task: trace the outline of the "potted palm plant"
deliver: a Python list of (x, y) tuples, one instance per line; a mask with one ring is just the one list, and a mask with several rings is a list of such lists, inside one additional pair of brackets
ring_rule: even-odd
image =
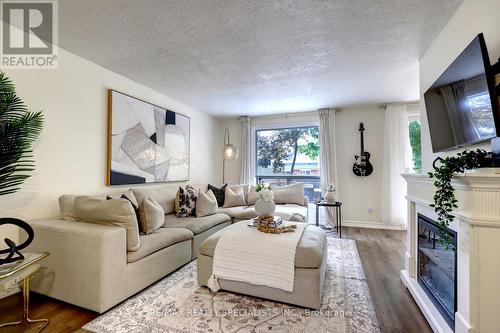
[[(35, 165), (32, 148), (33, 143), (37, 140), (43, 128), (43, 116), (41, 112), (30, 112), (25, 104), (16, 94), (14, 85), (4, 72), (0, 72), (0, 196), (8, 195), (17, 192), (26, 179), (30, 177)], [(18, 247), (12, 240), (5, 239), (8, 249), (0, 250), (0, 254), (8, 254), (6, 258), (0, 259), (0, 264), (12, 262), (20, 257), (13, 257), (17, 253), (22, 259), (22, 255), (18, 251), (22, 248), (26, 247), (33, 238), (33, 231), (27, 223), (17, 219), (9, 218), (0, 218), (0, 225), (5, 224), (14, 224), (24, 229), (28, 234), (28, 240)]]

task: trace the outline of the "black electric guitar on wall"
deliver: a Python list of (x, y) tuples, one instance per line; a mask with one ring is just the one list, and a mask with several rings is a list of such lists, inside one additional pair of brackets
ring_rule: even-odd
[(353, 172), (356, 176), (363, 177), (371, 175), (373, 171), (373, 167), (369, 160), (370, 158), (370, 153), (364, 150), (364, 141), (363, 132), (365, 131), (363, 123), (359, 123), (360, 138), (361, 148), (360, 155), (355, 155), (355, 162), (353, 165)]

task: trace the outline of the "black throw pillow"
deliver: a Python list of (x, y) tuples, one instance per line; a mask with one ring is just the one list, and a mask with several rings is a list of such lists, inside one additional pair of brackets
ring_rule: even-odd
[(211, 192), (213, 192), (215, 196), (219, 207), (221, 207), (224, 205), (225, 199), (225, 193), (226, 187), (229, 185), (225, 184), (220, 188), (218, 188), (210, 184), (208, 184), (208, 189), (213, 191)]

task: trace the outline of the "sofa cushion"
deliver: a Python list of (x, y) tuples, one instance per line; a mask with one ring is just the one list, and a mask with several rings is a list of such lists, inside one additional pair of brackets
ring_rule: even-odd
[(198, 218), (193, 216), (182, 218), (178, 218), (173, 214), (165, 215), (165, 222), (163, 227), (168, 228), (185, 228), (192, 231), (195, 236), (219, 224), (230, 221), (230, 217), (224, 214), (218, 213), (213, 215)]
[(304, 205), (304, 183), (298, 183), (293, 185), (283, 186), (277, 186), (272, 188), (274, 195), (274, 200), (276, 204), (291, 204)]
[(150, 234), (159, 229), (164, 223), (164, 212), (162, 207), (151, 197), (146, 197), (141, 203), (138, 208), (139, 214), (139, 219), (140, 231), (146, 234)]
[(118, 199), (104, 200), (83, 196), (79, 196), (75, 198), (74, 210), (75, 212), (75, 218), (77, 221), (118, 226), (126, 229), (127, 247), (127, 251), (136, 251), (140, 248), (139, 227), (135, 212), (130, 202), (125, 199)]
[[(326, 232), (318, 227), (312, 225), (308, 225), (305, 230), (297, 246), (295, 258), (295, 267), (300, 268), (317, 268), (321, 265), (323, 257), (323, 253), (326, 246)], [(224, 231), (224, 229), (215, 233), (206, 239), (200, 246), (200, 254), (213, 257), (217, 243)], [(239, 223), (248, 223), (246, 220)]]
[(260, 199), (258, 192), (256, 192), (256, 187), (255, 185), (251, 185), (248, 190), (247, 201), (248, 205), (253, 205), (257, 202), (256, 201)]
[[(307, 215), (307, 209), (309, 208), (300, 205), (292, 204), (282, 204), (280, 205), (276, 205), (276, 207), (274, 215), (282, 217), (283, 220), (288, 221), (305, 222)], [(257, 214), (255, 210), (255, 206), (250, 206), (235, 214), (234, 218), (238, 220), (246, 220), (256, 218)]]
[(239, 206), (227, 208), (220, 207), (218, 210), (219, 213), (222, 213), (227, 215), (232, 218), (235, 218), (236, 215), (246, 209), (248, 209), (247, 208), (246, 204), (245, 206)]
[(113, 196), (108, 195), (106, 196), (106, 200), (117, 199), (124, 199), (130, 202), (133, 208), (136, 215), (137, 220), (139, 223), (139, 231), (141, 232), (139, 209), (138, 205), (136, 204), (137, 202), (133, 193), (129, 190), (127, 194), (126, 193), (122, 194), (119, 197), (119, 194), (111, 195)]
[(157, 201), (162, 207), (166, 214), (174, 213), (174, 204), (176, 193), (179, 187), (175, 186), (160, 186), (162, 187), (148, 188), (133, 188), (132, 190), (139, 204), (147, 197), (151, 197)]
[(208, 190), (206, 193), (200, 188), (198, 195), (196, 206), (196, 217), (202, 217), (212, 215), (218, 213), (218, 205), (217, 200), (212, 190)]
[(248, 184), (240, 184), (236, 185), (227, 185), (234, 191), (236, 191), (240, 186), (243, 190), (246, 204), (248, 201), (248, 193), (250, 185)]
[[(63, 220), (72, 221), (76, 221), (74, 213), (74, 204), (76, 197), (83, 196), (81, 195), (69, 194), (65, 194), (60, 196), (58, 200), (60, 208), (60, 218)], [(137, 201), (134, 195), (131, 190), (126, 191), (122, 193), (122, 192), (116, 194), (112, 194), (108, 195), (110, 198), (115, 199), (121, 198), (122, 195), (124, 195), (134, 204), (138, 207)], [(108, 196), (104, 195), (99, 195), (95, 196), (89, 196), (89, 197), (103, 200)]]
[(132, 252), (127, 252), (127, 262), (130, 263), (134, 262), (146, 257), (151, 254), (162, 249), (172, 245), (183, 241), (193, 239), (193, 233), (187, 229), (181, 228), (161, 228), (150, 234), (146, 235), (140, 235), (141, 246), (138, 251)]
[(59, 198), (60, 213), (60, 217), (62, 220), (71, 221), (76, 221), (74, 213), (74, 203), (75, 199), (80, 195), (76, 195), (66, 194), (65, 195), (61, 195)]
[(234, 187), (234, 191), (230, 186), (227, 186), (225, 190), (224, 208), (228, 208), (238, 206), (246, 206), (245, 196), (244, 192), (243, 187), (240, 186)]

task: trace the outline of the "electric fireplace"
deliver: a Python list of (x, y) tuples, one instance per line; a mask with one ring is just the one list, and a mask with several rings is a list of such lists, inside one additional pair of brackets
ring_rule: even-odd
[(452, 245), (447, 248), (440, 243), (440, 230), (437, 224), (432, 220), (421, 214), (418, 214), (418, 283), (424, 290), (450, 327), (454, 330), (455, 313), (457, 309), (456, 289), (457, 275), (456, 267), (457, 259), (456, 249), (457, 241), (456, 232), (450, 229), (446, 230), (450, 237)]

